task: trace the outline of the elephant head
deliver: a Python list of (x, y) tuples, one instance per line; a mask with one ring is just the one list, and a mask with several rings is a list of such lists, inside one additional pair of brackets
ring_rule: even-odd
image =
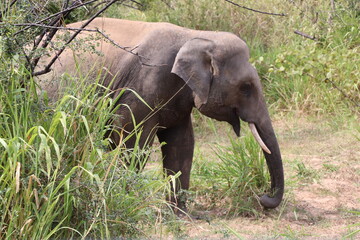
[(282, 161), (278, 144), (269, 115), (263, 95), (259, 77), (255, 69), (249, 62), (249, 51), (245, 43), (239, 38), (231, 34), (215, 33), (211, 36), (203, 36), (189, 40), (183, 45), (177, 54), (171, 71), (177, 75), (186, 82), (193, 92), (194, 102), (195, 107), (203, 114), (214, 119), (227, 122), (231, 124), (236, 134), (240, 136), (240, 119), (248, 123), (253, 134), (263, 150), (269, 170), (271, 178), (271, 195), (265, 195), (261, 197), (260, 202), (265, 208), (274, 208), (278, 206), (282, 199), (284, 191), (284, 181)]

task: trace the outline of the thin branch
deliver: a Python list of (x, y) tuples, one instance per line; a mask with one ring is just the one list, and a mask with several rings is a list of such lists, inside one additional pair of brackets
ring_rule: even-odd
[[(41, 42), (42, 42), (41, 48), (46, 48), (52, 39), (55, 35), (57, 31), (57, 29), (53, 29), (49, 31), (47, 30), (49, 29), (45, 29), (42, 33), (36, 40), (32, 49), (31, 53), (33, 54), (38, 47)], [(72, 10), (70, 10), (56, 16), (56, 18), (51, 21), (50, 24), (52, 26), (59, 26), (61, 23), (61, 19), (66, 17), (70, 12)], [(29, 67), (31, 71), (32, 73), (33, 71), (37, 65), (41, 57), (40, 55), (39, 57), (32, 59), (31, 65)], [(65, 4), (64, 2), (64, 8), (67, 8), (68, 6), (68, 0)], [(45, 35), (47, 39), (43, 40), (43, 39)], [(73, 3), (73, 5), (76, 5), (78, 3)], [(32, 58), (32, 56), (29, 57)]]
[(360, 108), (360, 104), (351, 97), (342, 89), (335, 84), (335, 82), (328, 78), (326, 78), (325, 77), (324, 82), (330, 82), (332, 86), (340, 92), (343, 96), (351, 101), (356, 107)]
[(279, 16), (287, 16), (287, 14), (283, 13), (271, 13), (258, 10), (250, 8), (249, 8), (245, 6), (240, 5), (229, 0), (224, 0), (227, 2), (241, 8), (255, 12), (268, 15)]
[(141, 11), (140, 10), (140, 9), (131, 5), (123, 3), (120, 3), (126, 7), (131, 8), (137, 10)]
[[(326, 83), (329, 83), (337, 90), (347, 99), (350, 100), (351, 103), (354, 104), (355, 108), (356, 107), (358, 108), (354, 110), (358, 111), (357, 109), (360, 109), (360, 104), (355, 99), (350, 96), (341, 88), (333, 81), (330, 78), (326, 77), (325, 78), (323, 81)], [(307, 73), (307, 75), (316, 80), (317, 78), (311, 74)]]
[[(32, 61), (29, 67), (32, 73), (33, 71), (37, 65), (41, 57), (41, 56), (38, 57), (32, 60), (32, 56), (35, 51), (39, 46), (42, 41), (42, 45), (41, 48), (46, 48), (52, 39), (55, 35), (57, 31), (57, 29), (53, 29), (50, 31), (46, 28), (35, 41), (33, 47), (31, 51), (30, 57)], [(61, 24), (61, 20), (67, 16), (73, 9), (73, 7), (77, 8), (79, 4), (77, 3), (79, 2), (74, 2), (72, 3), (72, 7), (68, 8), (69, 2), (69, 0), (65, 0), (62, 9), (67, 9), (62, 11), (55, 15), (54, 15), (56, 18), (52, 20), (49, 24), (51, 26), (58, 26)], [(43, 40), (44, 36), (46, 36), (46, 40)]]
[(143, 62), (142, 59), (149, 60), (149, 59), (145, 57), (140, 55), (137, 53), (133, 52), (135, 49), (139, 47), (138, 45), (134, 47), (133, 47), (129, 50), (127, 50), (131, 47), (123, 47), (118, 44), (108, 36), (104, 33), (98, 29), (96, 29), (99, 34), (100, 34), (114, 45), (119, 48), (125, 51), (138, 57), (141, 65), (153, 67), (154, 66), (158, 66), (160, 65), (156, 65), (148, 64)]
[(63, 30), (76, 31), (80, 30), (82, 31), (97, 32), (96, 29), (77, 28), (67, 27), (60, 27), (48, 25), (43, 24), (31, 23), (20, 23), (18, 24), (14, 24), (14, 26), (22, 26), (33, 27), (37, 27), (51, 29)]
[(134, 0), (130, 0), (130, 2), (134, 2), (136, 4), (141, 6), (141, 7), (145, 6), (139, 2), (138, 2)]
[[(118, 4), (123, 5), (126, 7), (131, 8), (137, 10), (141, 11), (140, 10), (140, 8), (141, 7), (142, 8), (143, 6), (144, 5), (136, 1), (132, 0), (128, 1), (130, 2), (129, 4), (125, 3), (127, 1), (123, 1)], [(134, 4), (139, 6), (140, 6), (140, 7), (135, 7), (136, 6), (131, 5), (131, 3), (136, 3)]]
[(301, 32), (297, 30), (295, 30), (294, 33), (308, 39), (316, 41), (318, 39), (314, 36), (311, 36), (305, 33)]
[(88, 25), (97, 17), (109, 7), (113, 4), (119, 0), (113, 0), (110, 2), (95, 14), (80, 27), (80, 29), (76, 30), (76, 31), (64, 45), (56, 54), (56, 56), (52, 58), (52, 59), (44, 69), (40, 71), (33, 73), (33, 76), (41, 75), (49, 72), (51, 68), (51, 67), (62, 53), (65, 49), (68, 44), (73, 41), (78, 34), (81, 33), (82, 29), (83, 29)]
[(10, 5), (11, 8), (17, 1), (18, 0), (13, 0)]
[(139, 46), (131, 47), (126, 47), (122, 46), (117, 43), (106, 34), (97, 28), (93, 29), (81, 28), (63, 27), (49, 26), (41, 24), (29, 23), (23, 23), (21, 24), (14, 24), (17, 26), (28, 26), (33, 27), (31, 26), (38, 27), (61, 30), (76, 31), (83, 31), (99, 33), (101, 35), (106, 39), (112, 44), (117, 47), (131, 54), (136, 56), (140, 58), (140, 63), (145, 66), (158, 66), (149, 64), (143, 62), (142, 59), (146, 60), (150, 60), (149, 59), (133, 51)]
[[(100, 0), (93, 0), (77, 5), (73, 5), (72, 7), (68, 8), (56, 13), (49, 16), (43, 19), (36, 22), (36, 24), (39, 24), (48, 20), (59, 15), (69, 12), (80, 7), (88, 5), (94, 2), (98, 1)], [(18, 31), (14, 34), (14, 36), (30, 28), (32, 26), (28, 26)]]
[(174, 9), (170, 4), (169, 2), (165, 0), (161, 0), (168, 8), (174, 10)]
[[(43, 41), (43, 43), (42, 47), (46, 47), (47, 45), (47, 40), (50, 41), (55, 34), (55, 32), (53, 32), (52, 36), (46, 35), (47, 34), (47, 30), (45, 31), (43, 31), (35, 40), (31, 51), (30, 52), (29, 58), (33, 60), (32, 61), (29, 66), (29, 69), (32, 73), (35, 68), (40, 58), (41, 57), (38, 57), (34, 59), (32, 59), (33, 55), (34, 54), (36, 49), (38, 49), (38, 48), (44, 37), (45, 36), (46, 36), (46, 40)], [(59, 23), (59, 16), (58, 19), (57, 19), (50, 24), (52, 24), (54, 25)]]

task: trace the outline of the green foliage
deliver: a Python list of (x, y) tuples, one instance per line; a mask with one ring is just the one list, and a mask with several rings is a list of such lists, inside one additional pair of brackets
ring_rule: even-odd
[[(99, 96), (98, 81), (88, 86), (80, 83), (72, 95), (64, 95), (54, 107), (44, 103), (37, 94), (35, 83), (23, 66), (16, 67), (7, 60), (0, 63), (11, 67), (7, 81), (2, 80), (0, 86), (0, 208), (2, 213), (0, 221), (0, 238), (47, 239), (85, 237), (107, 239), (120, 236), (141, 236), (147, 228), (153, 228), (153, 221), (161, 223), (168, 207), (164, 197), (169, 191), (169, 181), (174, 181), (174, 178), (164, 178), (160, 168), (145, 170), (140, 172), (134, 167), (138, 161), (145, 161), (153, 150), (135, 147), (132, 153), (127, 152), (122, 144), (110, 153), (108, 149), (107, 131), (109, 127), (108, 122), (113, 113), (108, 109), (114, 109), (114, 100), (108, 97), (108, 89)], [(20, 85), (23, 78), (27, 79), (24, 86)], [(123, 159), (130, 159), (130, 164), (125, 163)], [(130, 153), (131, 157), (126, 158)]]
[(324, 163), (323, 166), (326, 170), (330, 172), (334, 172), (338, 171), (339, 167), (335, 165), (331, 164)]
[[(353, 109), (357, 106), (353, 104), (360, 101), (360, 79), (357, 77), (360, 72), (359, 68), (360, 62), (356, 56), (359, 54), (359, 48), (348, 49), (340, 46), (331, 50), (330, 46), (325, 47), (315, 42), (304, 42), (293, 48), (283, 47), (283, 51), (275, 55), (262, 57), (253, 62), (259, 69), (261, 74), (266, 81), (264, 83), (269, 102), (276, 104), (278, 108), (286, 110), (292, 110), (305, 112), (322, 113), (341, 113), (347, 109)], [(266, 61), (260, 60), (266, 59)]]
[(318, 178), (318, 173), (313, 169), (309, 169), (304, 163), (300, 161), (296, 161), (295, 164), (295, 170), (297, 174), (298, 177), (303, 180), (307, 180), (310, 181), (314, 179)]
[(251, 134), (249, 133), (244, 137), (236, 139), (230, 139), (231, 143), (231, 146), (226, 148), (221, 147), (217, 149), (217, 155), (221, 161), (217, 167), (217, 175), (221, 178), (220, 182), (226, 183), (224, 190), (223, 196), (232, 199), (230, 200), (229, 213), (256, 213), (256, 207), (260, 206), (254, 203), (258, 202), (255, 193), (264, 193), (267, 188), (269, 188), (269, 182), (270, 180), (266, 164), (266, 162), (261, 150)]
[[(224, 1), (208, 0), (202, 0), (192, 1), (188, 0), (172, 1), (153, 0), (148, 2), (148, 6), (144, 12), (137, 11), (127, 12), (127, 18), (141, 20), (157, 22), (160, 21), (168, 22), (193, 29), (202, 30), (208, 30), (229, 31), (244, 37), (247, 41), (254, 40), (256, 38), (267, 39), (268, 34), (273, 33), (279, 29), (274, 28), (274, 21), (278, 18), (265, 15), (257, 15), (250, 11), (238, 8)], [(244, 1), (247, 2), (251, 2), (252, 7), (275, 12), (279, 10), (274, 8), (275, 4), (269, 4), (265, 1)], [(118, 11), (120, 16), (123, 11)], [(288, 6), (289, 2), (284, 5)], [(112, 15), (112, 17), (116, 17), (116, 15)]]
[(198, 192), (206, 199), (206, 204), (208, 208), (227, 208), (226, 213), (228, 216), (247, 215), (257, 215), (261, 207), (258, 203), (258, 196), (255, 194), (263, 193), (268, 189), (270, 180), (265, 159), (261, 150), (251, 134), (247, 132), (246, 136), (235, 139), (230, 138), (231, 145), (227, 147), (220, 146), (216, 147), (216, 154), (220, 161), (209, 164), (208, 162), (195, 162), (194, 170), (195, 176), (193, 180), (193, 184)]

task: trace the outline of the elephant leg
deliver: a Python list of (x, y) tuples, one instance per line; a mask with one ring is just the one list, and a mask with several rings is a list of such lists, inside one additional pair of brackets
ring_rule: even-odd
[(175, 127), (159, 131), (157, 134), (160, 142), (165, 142), (166, 144), (162, 146), (163, 164), (164, 171), (166, 175), (173, 175), (179, 172), (181, 172), (179, 179), (176, 183), (175, 189), (173, 189), (173, 185), (171, 185), (172, 190), (176, 196), (175, 198), (173, 193), (168, 200), (184, 211), (186, 211), (186, 199), (185, 195), (177, 195), (180, 189), (186, 190), (189, 188), (190, 172), (192, 163), (194, 148), (194, 137), (191, 119), (190, 115), (182, 124)]

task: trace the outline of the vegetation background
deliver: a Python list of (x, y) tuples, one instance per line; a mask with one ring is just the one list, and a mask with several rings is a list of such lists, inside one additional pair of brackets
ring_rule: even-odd
[[(283, 152), (286, 175), (286, 196), (281, 206), (276, 210), (264, 211), (257, 202), (257, 195), (268, 189), (269, 178), (261, 151), (246, 129), (239, 140), (223, 124), (204, 117), (194, 110), (194, 123), (197, 140), (191, 187), (188, 194), (191, 213), (200, 216), (200, 220), (175, 217), (164, 196), (170, 193), (168, 183), (176, 180), (162, 176), (160, 151), (161, 142), (150, 148), (127, 151), (122, 145), (109, 152), (106, 132), (109, 128), (108, 119), (114, 114), (108, 110), (114, 102), (106, 93), (98, 96), (99, 79), (95, 79), (91, 85), (85, 85), (87, 75), (77, 80), (77, 87), (67, 92), (55, 103), (49, 103), (46, 93), (40, 91), (24, 53), (24, 47), (43, 31), (43, 26), (33, 26), (26, 31), (24, 23), (34, 23), (60, 11), (69, 1), (52, 0), (16, 1), (0, 0), (0, 210), (0, 239), (7, 239), (122, 238), (263, 238), (316, 239), (320, 237), (343, 238), (357, 238), (360, 230), (360, 195), (359, 191), (360, 173), (360, 126), (359, 122), (360, 98), (360, 3), (356, 0), (317, 0), (260, 1), (170, 0), (119, 1), (103, 12), (102, 16), (148, 21), (164, 21), (195, 29), (233, 32), (245, 40), (251, 49), (251, 62), (258, 69)], [(64, 23), (86, 19), (94, 14), (95, 2), (78, 8), (62, 19)], [(150, 160), (141, 173), (135, 171), (133, 166), (143, 154)], [(46, 54), (45, 50), (37, 48), (32, 57)], [(252, 11), (241, 6), (275, 14), (266, 14)], [(124, 164), (124, 158), (133, 164)]]

